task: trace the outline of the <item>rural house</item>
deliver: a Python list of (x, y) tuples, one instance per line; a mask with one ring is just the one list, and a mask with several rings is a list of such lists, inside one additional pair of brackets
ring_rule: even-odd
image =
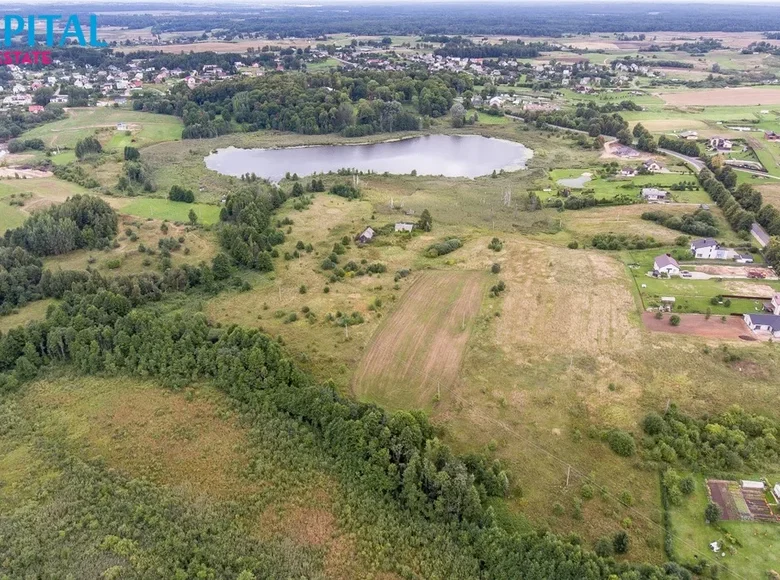
[(771, 141), (776, 141), (780, 140), (780, 134), (777, 133), (773, 131), (765, 131), (765, 136), (766, 140)]
[(720, 137), (714, 137), (709, 140), (709, 144), (712, 149), (719, 151), (728, 151), (732, 150), (733, 145), (731, 141), (727, 139)]
[(748, 327), (753, 331), (769, 332), (774, 338), (780, 338), (780, 316), (772, 314), (754, 314), (752, 313), (743, 315), (745, 321)]
[(364, 244), (369, 242), (374, 238), (375, 232), (371, 227), (367, 227), (362, 233), (358, 235), (356, 239), (359, 243)]
[(654, 272), (667, 274), (668, 276), (679, 275), (680, 273), (680, 267), (676, 260), (668, 254), (662, 254), (655, 258), (653, 268), (654, 266)]
[(696, 140), (698, 136), (698, 135), (697, 131), (689, 130), (681, 132), (678, 136), (682, 139), (685, 140)]
[(628, 166), (624, 166), (620, 171), (620, 175), (626, 177), (633, 177), (637, 175), (637, 171), (635, 168)]
[(643, 165), (646, 170), (650, 172), (658, 172), (662, 170), (663, 166), (653, 159), (648, 159), (643, 162)]
[(770, 302), (766, 302), (763, 304), (764, 310), (774, 315), (780, 315), (780, 293), (774, 293)]
[(643, 188), (641, 191), (641, 196), (646, 202), (653, 203), (666, 202), (669, 195), (667, 191), (654, 188)]
[(410, 223), (403, 222), (399, 222), (395, 224), (394, 231), (397, 232), (410, 232), (414, 229), (414, 224)]
[(720, 247), (717, 241), (712, 238), (705, 238), (701, 239), (693, 240), (690, 245), (690, 249), (695, 258), (701, 258), (710, 259), (715, 257), (715, 253)]

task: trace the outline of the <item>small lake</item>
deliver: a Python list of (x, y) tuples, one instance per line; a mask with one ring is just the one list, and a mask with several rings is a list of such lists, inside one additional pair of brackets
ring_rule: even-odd
[(278, 183), (287, 172), (305, 176), (348, 168), (374, 173), (409, 174), (415, 169), (419, 175), (474, 178), (502, 170), (513, 171), (525, 168), (525, 164), (533, 156), (533, 151), (519, 143), (506, 140), (476, 136), (432, 135), (372, 144), (299, 147), (271, 149), (242, 149), (231, 147), (220, 149), (204, 158), (207, 168), (226, 175), (239, 176), (249, 172)]
[(580, 189), (584, 188), (585, 184), (592, 180), (592, 175), (589, 173), (584, 173), (578, 177), (574, 178), (569, 178), (559, 179), (556, 183), (563, 186), (576, 189)]

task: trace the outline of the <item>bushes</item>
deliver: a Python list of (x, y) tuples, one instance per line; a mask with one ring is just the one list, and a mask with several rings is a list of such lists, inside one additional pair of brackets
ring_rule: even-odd
[(612, 429), (606, 435), (606, 440), (611, 450), (621, 456), (628, 457), (633, 456), (636, 450), (636, 445), (632, 436), (627, 432), (617, 429)]
[(648, 236), (644, 237), (637, 235), (619, 235), (611, 233), (597, 234), (592, 238), (591, 243), (593, 247), (604, 250), (639, 249), (644, 249), (656, 247), (660, 247), (662, 245), (653, 238)]
[[(780, 443), (777, 438), (778, 424), (770, 418), (746, 412), (736, 405), (723, 414), (696, 419), (681, 412), (675, 405), (671, 405), (669, 411), (662, 416), (655, 413), (648, 415), (643, 422), (643, 428), (648, 436), (645, 455), (651, 460), (673, 464), (678, 461), (692, 467), (705, 467), (717, 470), (737, 470), (745, 466), (757, 470), (776, 464), (780, 461)], [(657, 421), (662, 418), (662, 424)]]
[(361, 196), (360, 190), (350, 184), (346, 184), (340, 183), (332, 186), (328, 191), (329, 194), (335, 195), (349, 199), (359, 199)]
[(488, 248), (493, 250), (494, 251), (498, 252), (502, 250), (503, 246), (503, 244), (498, 238), (494, 237), (488, 245)]
[(721, 514), (721, 508), (715, 503), (709, 502), (705, 509), (704, 514), (705, 521), (708, 523), (715, 523), (720, 520)]
[(99, 141), (93, 136), (89, 136), (79, 141), (78, 140), (75, 149), (75, 154), (78, 159), (81, 159), (87, 156), (102, 153), (102, 147)]
[[(753, 212), (749, 212), (742, 208), (724, 183), (721, 183), (714, 173), (704, 167), (699, 174), (699, 180), (703, 188), (723, 211), (726, 218), (730, 225), (737, 231), (741, 231), (748, 232), (756, 217)], [(734, 175), (733, 171), (729, 172), (724, 170), (717, 177), (725, 179), (725, 176)], [(727, 183), (732, 180), (726, 179)]]
[(8, 153), (20, 153), (26, 150), (42, 150), (46, 148), (43, 140), (36, 138), (32, 139), (13, 139), (8, 142)]
[(645, 212), (640, 216), (644, 220), (653, 221), (671, 229), (677, 230), (693, 236), (702, 237), (714, 237), (718, 235), (719, 231), (715, 224), (715, 219), (709, 211), (700, 209), (692, 214), (685, 214), (678, 216), (673, 215), (663, 211), (653, 211)]
[(168, 195), (168, 199), (172, 201), (191, 203), (195, 202), (195, 196), (191, 189), (186, 189), (178, 185), (173, 185), (170, 190)]
[(459, 238), (453, 237), (452, 238), (448, 238), (441, 242), (432, 245), (427, 248), (425, 255), (430, 258), (433, 258), (450, 253), (463, 246), (462, 242)]

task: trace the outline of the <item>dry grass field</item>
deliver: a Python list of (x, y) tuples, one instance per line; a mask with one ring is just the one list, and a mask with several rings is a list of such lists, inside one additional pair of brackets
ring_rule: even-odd
[(353, 376), (353, 390), (359, 398), (374, 401), (388, 408), (428, 408), (440, 389), (450, 389), (457, 381), (466, 344), (475, 318), (486, 290), (487, 275), (482, 272), (455, 271), (451, 272), (423, 272), (400, 299), (400, 305), (376, 332)]

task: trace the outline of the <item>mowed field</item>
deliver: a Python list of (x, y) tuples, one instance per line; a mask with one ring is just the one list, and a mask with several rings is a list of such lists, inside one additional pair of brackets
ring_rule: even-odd
[[(111, 107), (94, 107), (92, 108), (72, 108), (67, 110), (67, 117), (56, 122), (44, 124), (25, 133), (22, 137), (27, 139), (38, 138), (42, 139), (48, 147), (74, 148), (78, 140), (96, 134), (104, 148), (119, 149), (127, 145), (139, 147), (161, 142), (181, 139), (182, 124), (180, 119), (169, 115), (161, 115)], [(116, 129), (117, 123), (125, 123), (129, 126), (130, 135)]]
[(658, 94), (667, 104), (677, 106), (751, 106), (780, 104), (780, 90), (771, 88), (754, 88), (731, 88), (698, 90), (670, 93), (662, 93)]
[(479, 311), (486, 288), (487, 275), (481, 272), (455, 271), (451, 272), (423, 272), (401, 299), (401, 304), (382, 325), (367, 350), (354, 376), (353, 389), (359, 398), (373, 401), (390, 408), (425, 408), (430, 406), (437, 392), (454, 386), (458, 377), (465, 347), (476, 315)]

